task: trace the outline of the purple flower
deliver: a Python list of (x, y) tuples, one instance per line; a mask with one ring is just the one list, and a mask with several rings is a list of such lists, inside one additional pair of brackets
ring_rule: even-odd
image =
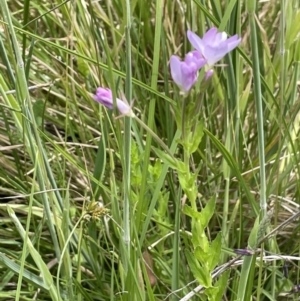
[[(113, 109), (113, 99), (112, 92), (110, 89), (106, 88), (98, 87), (96, 93), (94, 96), (94, 100), (100, 103), (106, 107), (110, 109)], [(116, 103), (117, 107), (121, 114), (133, 117), (134, 115), (131, 108), (128, 104), (121, 100), (117, 98), (116, 99)]]
[(195, 49), (199, 51), (203, 57), (207, 60), (208, 65), (211, 66), (224, 57), (227, 53), (231, 51), (238, 46), (242, 39), (238, 37), (238, 35), (233, 36), (227, 39), (227, 34), (224, 32), (218, 32), (217, 28), (210, 28), (205, 34), (202, 39), (193, 32), (188, 30), (187, 35), (188, 39)]
[(182, 90), (186, 92), (190, 90), (195, 83), (198, 77), (198, 70), (207, 63), (206, 61), (201, 55), (198, 51), (192, 51), (187, 53), (183, 62), (178, 56), (172, 55), (170, 61), (171, 75), (174, 81)]

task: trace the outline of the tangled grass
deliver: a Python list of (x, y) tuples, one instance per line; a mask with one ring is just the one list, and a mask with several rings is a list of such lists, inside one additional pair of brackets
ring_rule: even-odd
[[(300, 6), (298, 0), (258, 1), (254, 13), (250, 12), (255, 0), (133, 1), (117, 0), (15, 1), (1, 1), (0, 78), (0, 300), (255, 300), (296, 300), (299, 287), (299, 136), (299, 116)], [(188, 98), (180, 94), (170, 77), (169, 60), (172, 53), (182, 57), (189, 49), (185, 30), (190, 29), (202, 36), (206, 29), (214, 26), (230, 35), (237, 34), (243, 38), (240, 47), (224, 60), (224, 64), (216, 68), (213, 77), (205, 86), (198, 84)], [(137, 117), (133, 120), (98, 105), (92, 97), (98, 86), (110, 87), (118, 97), (126, 97)], [(191, 121), (192, 139), (200, 143), (188, 157), (180, 126)], [(203, 262), (206, 246), (214, 259), (210, 269)], [(196, 186), (195, 207), (189, 195)], [(188, 100), (186, 110), (181, 112), (182, 104)], [(212, 284), (204, 282), (211, 277)]]

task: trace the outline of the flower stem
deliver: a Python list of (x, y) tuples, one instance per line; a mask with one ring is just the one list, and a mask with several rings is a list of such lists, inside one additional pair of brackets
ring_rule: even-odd
[(152, 138), (154, 138), (158, 143), (168, 154), (172, 159), (175, 159), (173, 155), (168, 147), (150, 128), (138, 118), (135, 115), (135, 119), (150, 135), (151, 133)]

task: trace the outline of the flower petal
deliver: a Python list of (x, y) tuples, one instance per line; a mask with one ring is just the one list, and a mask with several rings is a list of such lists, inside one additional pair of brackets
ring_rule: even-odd
[(217, 28), (214, 27), (210, 29), (204, 34), (203, 39), (203, 43), (208, 44), (214, 44), (216, 39), (216, 36), (218, 32)]
[(121, 100), (117, 98), (116, 101), (117, 107), (121, 114), (126, 115), (132, 115), (132, 113), (133, 113), (131, 108), (128, 104)]
[(196, 50), (195, 50), (186, 54), (185, 59), (184, 61), (189, 65), (195, 65), (198, 70), (203, 67), (206, 63), (206, 60), (205, 60), (200, 52)]
[(227, 35), (226, 32), (218, 32), (217, 28), (210, 28), (205, 34), (202, 39), (194, 33), (190, 31), (187, 32), (187, 36), (190, 42), (196, 50), (200, 52), (203, 57), (207, 60), (207, 64), (210, 66), (214, 65), (218, 61), (222, 59), (226, 54), (236, 48), (241, 41), (241, 38), (236, 35), (227, 39)]
[(232, 51), (234, 49), (240, 44), (241, 40), (241, 38), (238, 38), (238, 35), (234, 35), (236, 36), (233, 36), (227, 40), (228, 46), (228, 52)]
[(170, 63), (171, 75), (174, 81), (182, 90), (186, 92), (190, 90), (195, 83), (198, 77), (198, 70), (206, 64), (206, 60), (204, 59), (199, 51), (195, 50), (190, 52), (186, 54), (184, 61), (180, 61), (180, 60), (176, 55), (171, 56)]
[(179, 86), (181, 86), (182, 80), (181, 62), (178, 56), (172, 55), (170, 61), (170, 63), (171, 75), (175, 83)]
[[(106, 88), (98, 87), (96, 93), (93, 98), (94, 98), (94, 100), (100, 103), (109, 109), (113, 109), (113, 99), (112, 92), (110, 89)], [(122, 114), (133, 117), (134, 115), (130, 106), (125, 102), (117, 98), (116, 99), (116, 104), (119, 111)]]
[(187, 92), (187, 90), (188, 92), (191, 88), (195, 83), (198, 77), (198, 70), (195, 65), (192, 69), (190, 65), (189, 67), (186, 63), (183, 62), (181, 67), (182, 73), (182, 77), (183, 79), (181, 85), (182, 89)]
[(228, 52), (227, 47), (218, 48), (207, 46), (206, 47), (205, 52), (206, 54), (207, 62), (209, 66), (213, 66), (213, 65), (224, 57)]
[(193, 31), (188, 30), (187, 33), (188, 40), (189, 40), (193, 47), (197, 50), (203, 55), (205, 44), (204, 42), (199, 36), (192, 32)]
[(110, 109), (114, 108), (113, 107), (112, 97), (112, 93), (110, 89), (100, 87), (98, 88), (97, 89), (96, 93), (94, 96), (94, 100), (102, 104)]

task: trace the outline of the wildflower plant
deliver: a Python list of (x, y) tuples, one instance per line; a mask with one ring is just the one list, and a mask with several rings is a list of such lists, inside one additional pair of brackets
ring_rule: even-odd
[[(200, 91), (200, 95), (195, 96), (195, 94), (184, 97), (174, 110), (176, 114), (177, 127), (181, 130), (181, 138), (178, 142), (182, 145), (183, 151), (183, 162), (179, 160), (175, 161), (172, 167), (177, 172), (180, 184), (189, 202), (181, 209), (183, 213), (190, 217), (192, 222), (192, 241), (193, 247), (186, 251), (186, 257), (190, 267), (195, 277), (206, 289), (204, 292), (209, 300), (219, 300), (225, 290), (228, 274), (221, 275), (218, 283), (213, 284), (211, 273), (219, 262), (221, 255), (221, 249), (222, 243), (221, 234), (220, 232), (211, 243), (206, 233), (206, 229), (215, 209), (215, 198), (210, 199), (200, 213), (197, 205), (198, 193), (198, 185), (197, 181), (199, 169), (191, 171), (189, 162), (192, 158), (192, 156), (197, 150), (204, 134), (204, 121), (201, 117), (199, 102), (204, 91)], [(201, 68), (207, 66), (208, 70), (202, 79), (206, 82), (213, 74), (212, 66), (240, 44), (241, 39), (236, 35), (228, 39), (226, 32), (219, 32), (216, 28), (212, 28), (201, 38), (191, 31), (187, 31), (187, 38), (195, 49), (187, 54), (183, 62), (176, 56), (172, 56), (170, 62), (171, 75), (174, 81), (184, 93), (189, 91), (197, 81), (198, 77), (198, 73)]]
[(186, 251), (186, 257), (192, 272), (197, 280), (206, 288), (205, 293), (209, 299), (216, 300), (221, 296), (226, 286), (227, 273), (222, 276), (217, 284), (213, 284), (211, 274), (218, 263), (220, 258), (222, 242), (220, 232), (217, 236), (211, 243), (206, 234), (206, 229), (210, 220), (214, 213), (215, 205), (215, 197), (211, 198), (200, 213), (197, 206), (198, 192), (198, 185), (196, 180), (198, 176), (199, 169), (191, 171), (189, 162), (192, 158), (192, 156), (197, 150), (204, 134), (204, 123), (199, 110), (199, 105), (188, 93), (198, 80), (198, 74), (202, 67), (207, 65), (209, 69), (203, 77), (205, 81), (211, 77), (213, 73), (211, 67), (239, 44), (241, 39), (236, 36), (228, 39), (226, 33), (219, 33), (216, 28), (212, 28), (206, 33), (202, 39), (192, 32), (188, 30), (187, 35), (190, 42), (196, 49), (187, 53), (183, 61), (176, 55), (172, 55), (170, 59), (170, 64), (171, 76), (176, 84), (185, 94), (181, 103), (174, 107), (178, 130), (182, 133), (178, 143), (183, 147), (183, 160), (174, 157), (169, 149), (159, 137), (134, 115), (130, 106), (125, 102), (119, 99), (113, 100), (111, 89), (98, 87), (93, 99), (110, 109), (113, 109), (114, 103), (121, 114), (128, 117), (132, 117), (155, 138), (163, 148), (165, 152), (155, 149), (156, 154), (166, 162), (178, 175), (180, 185), (189, 202), (182, 208), (178, 205), (176, 211), (181, 212), (190, 217), (192, 222), (192, 249)]
[[(222, 32), (218, 32), (216, 28), (212, 28), (201, 38), (191, 31), (187, 31), (187, 37), (195, 49), (187, 53), (182, 61), (177, 55), (172, 55), (170, 59), (170, 66), (171, 76), (176, 84), (185, 94), (181, 103), (174, 107), (178, 129), (181, 133), (181, 138), (177, 140), (183, 149), (183, 160), (174, 157), (169, 149), (159, 137), (134, 115), (130, 106), (125, 102), (119, 99), (113, 100), (112, 93), (110, 89), (99, 87), (94, 96), (94, 100), (100, 103), (109, 109), (113, 109), (114, 103), (121, 114), (130, 117), (134, 117), (139, 123), (144, 128), (156, 139), (166, 152), (155, 149), (156, 154), (166, 162), (178, 175), (180, 185), (189, 202), (182, 208), (178, 205), (176, 211), (181, 212), (190, 217), (192, 222), (192, 249), (186, 251), (186, 257), (190, 267), (196, 279), (206, 288), (205, 293), (209, 299), (217, 300), (221, 296), (226, 286), (227, 273), (222, 276), (217, 284), (213, 284), (211, 274), (218, 263), (221, 255), (221, 250), (222, 242), (220, 232), (217, 236), (211, 243), (206, 234), (206, 229), (210, 220), (214, 213), (215, 205), (215, 198), (211, 198), (201, 212), (198, 211), (197, 201), (198, 197), (198, 185), (196, 180), (198, 176), (199, 169), (191, 171), (189, 162), (192, 158), (192, 156), (197, 150), (204, 134), (204, 123), (199, 110), (199, 105), (188, 93), (198, 80), (198, 72), (207, 64), (208, 70), (201, 80), (207, 81), (213, 74), (212, 66), (232, 50), (237, 47), (241, 40), (237, 35), (227, 39), (226, 33)], [(204, 91), (200, 91), (200, 100), (202, 92)]]

